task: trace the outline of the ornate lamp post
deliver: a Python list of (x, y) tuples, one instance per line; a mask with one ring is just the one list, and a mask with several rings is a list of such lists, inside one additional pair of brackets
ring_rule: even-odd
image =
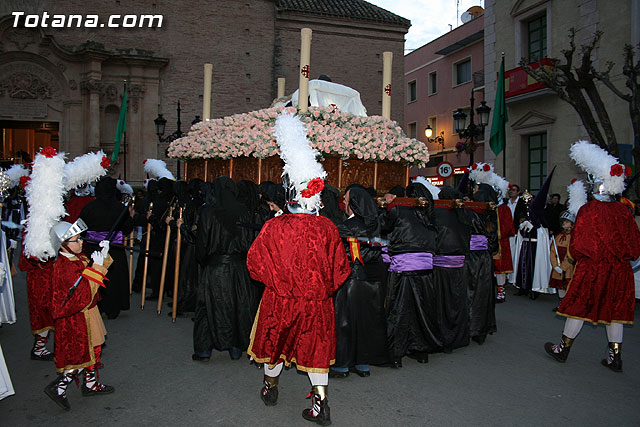
[[(158, 138), (159, 143), (167, 142), (171, 142), (186, 135), (181, 131), (181, 114), (180, 101), (178, 101), (177, 106), (177, 123), (176, 130), (171, 134), (163, 138), (165, 131), (167, 121), (161, 113), (154, 121)], [(179, 180), (180, 174), (180, 162), (181, 161), (177, 160), (177, 176)], [(196, 116), (196, 119), (192, 123), (192, 125), (200, 121), (200, 116)]]
[(443, 151), (445, 146), (444, 131), (440, 132), (440, 134), (432, 138), (433, 134), (433, 130), (429, 124), (425, 129), (425, 135), (429, 143), (436, 143), (440, 145), (441, 145)]
[(491, 108), (487, 106), (485, 101), (482, 101), (481, 104), (475, 111), (478, 117), (478, 125), (474, 121), (474, 94), (472, 89), (470, 101), (470, 123), (465, 128), (467, 115), (459, 108), (453, 115), (454, 127), (456, 131), (462, 139), (456, 146), (458, 152), (466, 151), (470, 156), (470, 164), (474, 164), (474, 153), (477, 146), (476, 141), (483, 137), (485, 128), (488, 124)]

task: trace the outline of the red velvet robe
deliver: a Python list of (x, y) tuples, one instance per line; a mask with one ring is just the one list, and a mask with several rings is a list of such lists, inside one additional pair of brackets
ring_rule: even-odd
[(558, 315), (599, 323), (633, 323), (634, 317), (635, 295), (634, 279), (630, 261), (640, 257), (640, 231), (628, 209), (619, 202), (603, 202), (591, 200), (579, 210), (571, 239), (569, 251), (577, 263), (565, 297), (558, 310)]
[(263, 283), (266, 288), (252, 330), (248, 353), (258, 362), (273, 366), (282, 361), (288, 366), (293, 362), (301, 371), (326, 373), (334, 362), (336, 342), (335, 318), (332, 295), (347, 278), (351, 270), (337, 227), (326, 217), (304, 214), (285, 214), (267, 221), (248, 252), (247, 265), (252, 278)]
[(505, 273), (509, 273), (513, 272), (513, 265), (511, 255), (511, 251), (509, 238), (515, 234), (513, 220), (511, 211), (507, 204), (504, 203), (497, 207), (498, 228), (499, 250), (497, 254), (493, 256), (494, 262), (494, 272), (498, 274)]
[[(96, 305), (99, 298), (98, 289), (107, 270), (101, 266), (86, 268), (89, 259), (83, 254), (78, 257), (68, 258), (60, 254), (52, 269), (52, 296), (51, 307), (55, 325), (55, 360), (57, 372), (73, 369), (79, 369), (93, 365), (95, 361), (94, 345), (91, 341), (88, 310)], [(68, 299), (68, 291), (82, 275), (81, 280), (72, 296)]]
[(49, 330), (54, 329), (54, 323), (50, 308), (51, 294), (51, 274), (54, 261), (50, 260), (46, 262), (42, 262), (36, 259), (28, 258), (21, 252), (18, 266), (20, 270), (27, 273), (27, 293), (30, 321), (32, 333), (35, 334)]

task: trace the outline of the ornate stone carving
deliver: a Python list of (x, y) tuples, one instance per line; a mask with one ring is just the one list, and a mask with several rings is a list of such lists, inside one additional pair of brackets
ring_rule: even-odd
[(57, 66), (58, 70), (63, 73), (66, 71), (67, 66), (63, 63), (58, 63)]
[(143, 98), (145, 90), (144, 86), (139, 84), (133, 84), (127, 87), (129, 99), (131, 99), (131, 104), (135, 113), (137, 113), (139, 105), (141, 98)]
[(76, 90), (78, 87), (76, 80), (71, 79), (73, 80), (69, 80), (69, 86), (71, 90)]
[(18, 50), (24, 50), (30, 45), (36, 43), (36, 32), (32, 30), (22, 27), (12, 28), (5, 37), (5, 39), (12, 43)]
[(0, 81), (0, 90), (2, 95), (6, 95), (11, 98), (24, 99), (50, 99), (52, 96), (52, 89), (49, 83), (43, 80), (37, 75), (27, 72), (17, 72), (8, 76), (7, 78)]
[(107, 102), (112, 102), (116, 101), (118, 95), (118, 91), (115, 85), (111, 84), (106, 87), (106, 88), (104, 92), (104, 96)]
[(80, 87), (83, 93), (99, 93), (101, 92), (103, 88), (103, 84), (100, 80), (94, 79), (88, 79), (81, 81), (80, 86)]

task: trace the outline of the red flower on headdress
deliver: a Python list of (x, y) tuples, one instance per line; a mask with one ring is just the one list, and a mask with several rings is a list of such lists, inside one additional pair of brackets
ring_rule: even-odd
[(613, 176), (621, 176), (623, 173), (623, 167), (619, 164), (615, 163), (617, 164), (615, 164), (611, 166), (610, 175)]
[(571, 181), (571, 184), (574, 184), (577, 180), (577, 178), (573, 178)]
[(24, 189), (25, 189), (27, 184), (31, 179), (31, 177), (29, 176), (21, 176), (19, 182), (20, 180), (20, 184), (23, 190)]
[(119, 183), (119, 185), (123, 185), (126, 183), (122, 180), (120, 180)]
[(472, 170), (476, 170), (478, 166), (475, 162), (471, 167)]
[(110, 166), (110, 162), (108, 158), (105, 156), (103, 156), (101, 163), (100, 162), (101, 167), (105, 169), (109, 167)]
[(484, 164), (483, 166), (483, 170), (487, 172), (491, 170), (491, 168), (489, 164)]
[(147, 160), (146, 158), (143, 162), (143, 164), (146, 164)]
[(25, 163), (27, 162), (23, 163), (23, 166), (28, 169), (32, 168), (31, 167), (31, 164), (29, 163)]
[(307, 189), (301, 191), (301, 196), (304, 198), (308, 198), (322, 191), (325, 185), (324, 181), (320, 178), (313, 178), (307, 185)]
[(58, 154), (55, 148), (51, 147), (52, 146), (49, 146), (45, 147), (40, 150), (40, 154), (41, 154), (48, 158), (51, 158), (57, 155)]
[(632, 174), (632, 171), (630, 167), (629, 166), (625, 166), (624, 171), (625, 178), (630, 178)]

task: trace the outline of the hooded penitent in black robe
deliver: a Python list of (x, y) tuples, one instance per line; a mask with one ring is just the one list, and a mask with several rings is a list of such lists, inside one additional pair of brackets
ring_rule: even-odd
[[(496, 289), (493, 280), (493, 255), (497, 252), (499, 245), (497, 231), (496, 211), (487, 210), (481, 213), (471, 209), (467, 209), (471, 228), (471, 239), (481, 244), (472, 242), (469, 253), (465, 260), (465, 274), (468, 292), (470, 315), (470, 337), (481, 345), (488, 335), (496, 331), (495, 307)], [(478, 190), (474, 196), (474, 201), (481, 202), (492, 202), (497, 203), (497, 197), (493, 188), (486, 184), (480, 184)]]
[(325, 186), (321, 193), (321, 199), (324, 207), (320, 210), (320, 215), (327, 217), (329, 219), (337, 226), (343, 223), (346, 218), (345, 213), (340, 209), (339, 204), (340, 193), (338, 189), (327, 184)]
[[(439, 335), (442, 339), (442, 350), (446, 352), (465, 346), (469, 344), (469, 304), (467, 294), (467, 285), (464, 279), (464, 259), (469, 250), (470, 232), (467, 216), (463, 209), (455, 208), (435, 208), (435, 225), (437, 230), (436, 247), (436, 253), (434, 261), (433, 280), (441, 298), (438, 304), (438, 313), (437, 318)], [(443, 187), (438, 195), (441, 200), (449, 200), (462, 199), (462, 193), (450, 187)]]
[[(112, 228), (123, 210), (127, 208), (117, 200), (116, 180), (109, 177), (104, 177), (95, 185), (95, 200), (89, 203), (82, 209), (80, 216), (87, 225), (88, 229), (87, 235), (99, 241), (106, 239), (106, 235)], [(108, 318), (113, 319), (119, 315), (120, 310), (129, 310), (129, 282), (127, 257), (124, 249), (111, 246), (109, 252), (113, 259), (113, 263), (109, 269), (105, 283), (106, 288), (100, 287), (101, 300), (97, 303), (101, 312), (105, 312)], [(123, 243), (122, 237), (127, 235), (133, 230), (133, 220), (127, 211), (121, 219), (110, 239), (114, 243)], [(87, 242), (84, 246), (84, 251), (89, 257), (93, 251), (102, 249), (96, 244), (91, 244)]]
[(407, 197), (425, 197), (429, 202), (428, 207), (417, 207), (395, 206), (381, 217), (382, 232), (386, 234), (389, 241), (388, 252), (391, 257), (387, 289), (387, 304), (386, 308), (388, 343), (390, 355), (397, 364), (404, 355), (409, 355), (421, 361), (426, 361), (428, 352), (438, 350), (442, 345), (442, 339), (434, 334), (434, 327), (437, 323), (437, 312), (436, 305), (439, 297), (433, 283), (432, 271), (432, 258), (435, 251), (436, 231), (433, 222), (433, 201), (431, 193), (422, 184), (412, 183), (407, 188)]
[(257, 309), (257, 295), (258, 289), (251, 280), (246, 265), (247, 252), (252, 243), (253, 231), (247, 227), (239, 226), (238, 223), (248, 224), (251, 219), (247, 208), (236, 199), (237, 191), (236, 186), (230, 178), (220, 177), (216, 181), (212, 189), (205, 194), (206, 205), (201, 209), (197, 225), (196, 244), (196, 257), (201, 267), (197, 290), (194, 331), (194, 349), (197, 354), (207, 353), (213, 349), (220, 350), (244, 349), (248, 348), (251, 329)]
[[(200, 188), (202, 181), (198, 179), (193, 179), (188, 184), (183, 181), (177, 181), (174, 185), (174, 189), (179, 207), (183, 208), (182, 218), (183, 222), (180, 229), (181, 235), (180, 267), (178, 287), (177, 306), (177, 312), (183, 313), (195, 311), (196, 296), (196, 288), (198, 280), (198, 266), (195, 254), (195, 242), (197, 230), (196, 223), (198, 209), (199, 209), (203, 202), (200, 196)], [(167, 279), (169, 284), (173, 285), (173, 276)], [(175, 220), (170, 223), (172, 228), (175, 228), (176, 224)], [(178, 213), (174, 212), (173, 217), (178, 219)], [(174, 260), (169, 260), (168, 263), (174, 263)]]
[(386, 344), (386, 324), (384, 306), (384, 282), (386, 275), (386, 269), (381, 256), (381, 246), (375, 247), (357, 240), (358, 236), (366, 240), (375, 236), (378, 228), (378, 216), (376, 204), (366, 191), (358, 188), (351, 188), (349, 195), (349, 205), (354, 215), (338, 226), (351, 266), (351, 273), (346, 281), (334, 294), (337, 337), (335, 367), (350, 368), (356, 365), (385, 363), (388, 359)]

